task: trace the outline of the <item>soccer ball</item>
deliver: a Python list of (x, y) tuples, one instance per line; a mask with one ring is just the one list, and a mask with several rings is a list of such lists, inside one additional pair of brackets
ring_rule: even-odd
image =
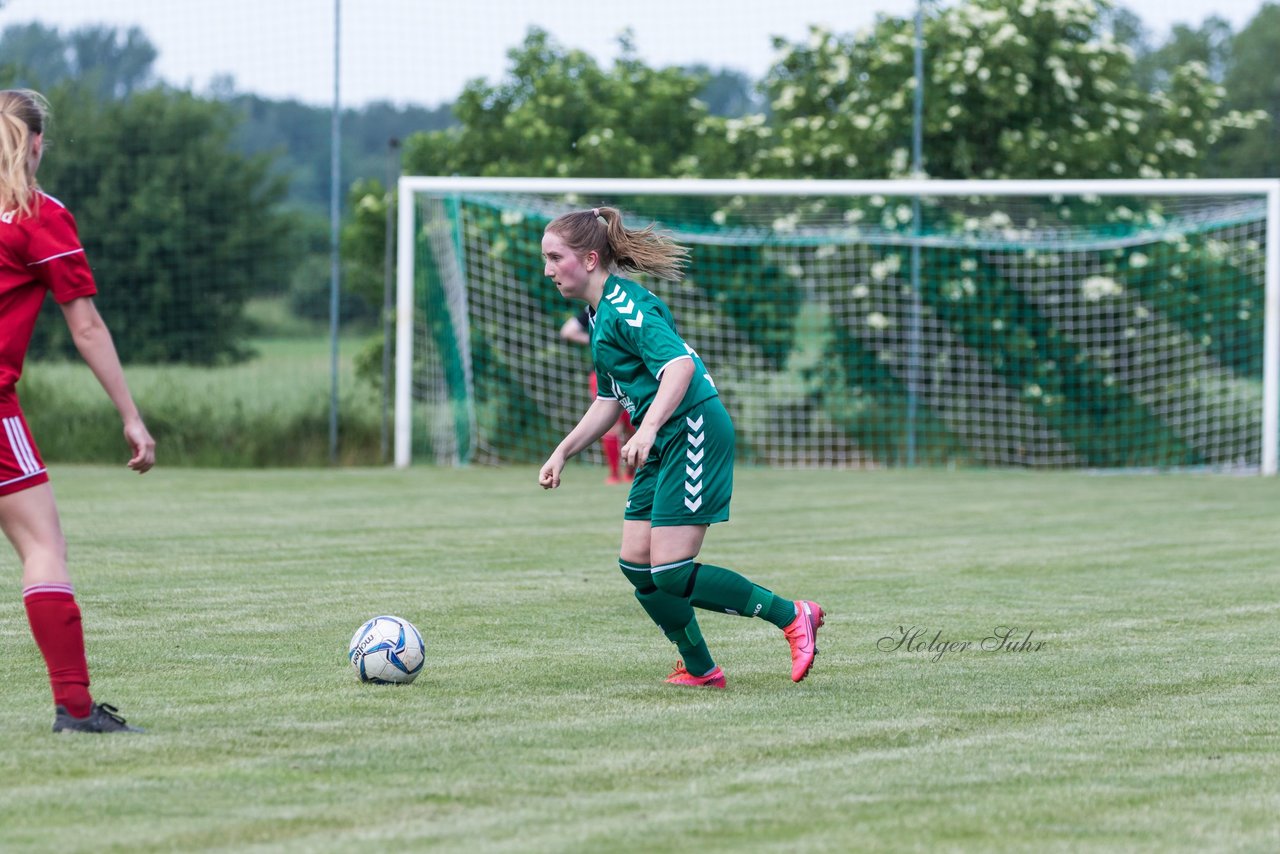
[(425, 661), (425, 646), (420, 632), (408, 621), (398, 617), (384, 615), (372, 618), (356, 631), (349, 646), (349, 659), (359, 681), (382, 684), (397, 683), (407, 684), (413, 681), (422, 669)]

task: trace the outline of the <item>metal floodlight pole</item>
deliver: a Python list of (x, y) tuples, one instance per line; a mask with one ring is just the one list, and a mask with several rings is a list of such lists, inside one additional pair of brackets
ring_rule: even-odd
[(330, 354), (331, 388), (329, 427), (329, 456), (331, 464), (338, 461), (339, 356), (338, 333), (339, 328), (340, 234), (340, 66), (341, 0), (334, 0), (333, 81), (333, 95), (331, 123), (330, 257)]

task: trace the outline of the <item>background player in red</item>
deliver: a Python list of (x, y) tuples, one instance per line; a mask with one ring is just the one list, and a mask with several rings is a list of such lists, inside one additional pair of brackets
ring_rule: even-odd
[(66, 544), (48, 475), (24, 419), (15, 389), (40, 308), (48, 292), (59, 304), (78, 350), (122, 417), (125, 438), (133, 452), (127, 466), (142, 474), (155, 464), (155, 445), (131, 397), (112, 339), (92, 300), (96, 287), (70, 211), (39, 189), (35, 176), (42, 157), (49, 109), (42, 95), (26, 90), (0, 90), (0, 417), (5, 431), (0, 436), (0, 525), (22, 562), (24, 603), (33, 635), (47, 665), (55, 706), (54, 731), (110, 732), (133, 731), (113, 706), (92, 701), (81, 619), (67, 567)]
[[(621, 445), (628, 440), (634, 431), (629, 415), (623, 410), (617, 421), (601, 439), (602, 449), (609, 472), (605, 482), (609, 484), (630, 483), (634, 477), (634, 466), (628, 466), (624, 470), (621, 465)], [(560, 337), (564, 340), (590, 348), (590, 321), (589, 310), (585, 309), (567, 320), (561, 327)], [(594, 400), (597, 395), (597, 374), (593, 369), (589, 375), (589, 399)]]

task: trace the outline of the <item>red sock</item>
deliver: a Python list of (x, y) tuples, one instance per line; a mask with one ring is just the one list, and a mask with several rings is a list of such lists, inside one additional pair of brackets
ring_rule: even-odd
[(55, 704), (63, 706), (74, 717), (84, 717), (90, 713), (92, 701), (88, 688), (89, 676), (85, 653), (80, 610), (75, 600), (71, 584), (37, 584), (24, 589), (23, 598), (33, 636), (46, 662)]
[(602, 448), (611, 477), (618, 477), (621, 457), (620, 452), (621, 445), (618, 436), (610, 433), (604, 435), (601, 439)]

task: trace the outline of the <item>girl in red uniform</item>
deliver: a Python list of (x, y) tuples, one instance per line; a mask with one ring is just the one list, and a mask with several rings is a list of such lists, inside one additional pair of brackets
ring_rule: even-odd
[(15, 390), (37, 317), (46, 294), (51, 293), (64, 315), (75, 344), (123, 419), (124, 436), (133, 451), (128, 466), (141, 474), (154, 466), (154, 443), (131, 397), (112, 339), (92, 300), (96, 288), (71, 214), (59, 201), (41, 192), (35, 177), (44, 149), (44, 133), (49, 116), (47, 102), (37, 93), (26, 90), (0, 90), (0, 423), (0, 525), (22, 562), (24, 603), (34, 638), (47, 664), (55, 706), (54, 731), (113, 732), (138, 730), (128, 725), (113, 706), (95, 703), (90, 693), (81, 617), (67, 568), (66, 545), (48, 475), (24, 419)]

